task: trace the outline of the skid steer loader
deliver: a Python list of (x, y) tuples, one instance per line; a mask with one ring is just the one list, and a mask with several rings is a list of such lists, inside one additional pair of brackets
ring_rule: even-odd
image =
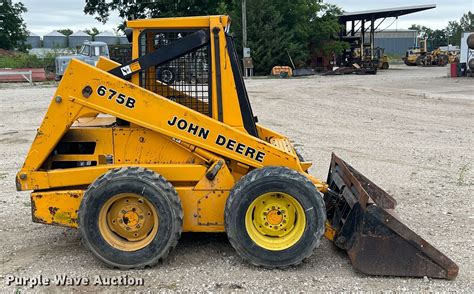
[[(166, 256), (177, 243), (182, 232), (226, 232), (231, 244), (242, 258), (253, 264), (270, 268), (282, 268), (298, 264), (313, 253), (323, 235), (347, 252), (356, 269), (366, 274), (444, 278), (454, 279), (458, 271), (456, 264), (400, 222), (394, 211), (396, 203), (393, 198), (337, 156), (333, 154), (327, 183), (308, 174), (311, 163), (303, 160), (287, 137), (259, 124), (253, 114), (246, 91), (232, 37), (228, 34), (230, 21), (227, 16), (135, 20), (129, 21), (127, 34), (133, 45), (133, 60), (125, 65), (101, 58), (95, 67), (77, 60), (71, 61), (60, 83), (16, 180), (17, 190), (31, 190), (32, 217), (34, 222), (78, 228), (86, 247), (99, 259), (109, 266), (124, 269), (153, 266)], [(174, 83), (167, 84), (156, 75), (163, 68), (177, 68)], [(200, 77), (191, 81), (184, 75)]]

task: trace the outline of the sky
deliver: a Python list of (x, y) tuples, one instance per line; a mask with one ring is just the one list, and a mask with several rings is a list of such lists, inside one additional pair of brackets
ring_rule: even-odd
[[(325, 2), (338, 5), (348, 12), (406, 6), (428, 4), (436, 4), (437, 8), (400, 17), (398, 20), (388, 19), (379, 27), (382, 29), (407, 29), (412, 24), (420, 24), (435, 29), (441, 29), (447, 27), (448, 21), (455, 20), (459, 20), (463, 14), (470, 10), (474, 12), (474, 0), (399, 0), (391, 1), (369, 0), (326, 0)], [(27, 7), (28, 11), (23, 17), (27, 25), (28, 30), (39, 35), (43, 35), (57, 29), (69, 28), (75, 31), (82, 30), (87, 28), (96, 27), (101, 31), (111, 31), (118, 26), (121, 21), (116, 12), (112, 14), (107, 24), (102, 24), (93, 18), (95, 17), (83, 14), (84, 0), (19, 0)]]

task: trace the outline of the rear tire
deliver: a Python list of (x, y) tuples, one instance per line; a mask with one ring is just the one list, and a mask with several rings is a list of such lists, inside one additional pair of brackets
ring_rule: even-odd
[(424, 56), (418, 56), (416, 60), (416, 65), (419, 66), (424, 66), (426, 65), (425, 62), (426, 61)]
[(164, 68), (159, 68), (157, 71), (157, 79), (162, 82), (168, 85), (170, 85), (174, 83), (176, 79), (176, 74), (174, 70), (172, 68), (168, 67), (162, 67)]
[(285, 167), (266, 167), (254, 170), (242, 178), (233, 188), (226, 203), (225, 214), (225, 228), (230, 242), (240, 256), (247, 261), (252, 264), (269, 268), (283, 268), (301, 263), (306, 258), (310, 257), (319, 243), (324, 232), (326, 217), (323, 199), (311, 181), (301, 174)]
[(156, 265), (160, 260), (165, 258), (176, 245), (182, 231), (183, 212), (179, 197), (172, 185), (161, 176), (150, 170), (137, 167), (125, 167), (111, 170), (94, 181), (86, 191), (82, 200), (79, 211), (79, 226), (84, 245), (100, 260), (110, 267), (123, 269), (140, 268)]
[(444, 54), (442, 54), (438, 56), (438, 66), (445, 66), (449, 63), (449, 59), (448, 55)]

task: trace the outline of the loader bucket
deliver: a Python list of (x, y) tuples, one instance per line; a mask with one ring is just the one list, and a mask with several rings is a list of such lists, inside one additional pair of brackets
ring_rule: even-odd
[(396, 201), (384, 191), (333, 153), (327, 182), (330, 190), (324, 194), (328, 220), (326, 234), (328, 238), (333, 240), (337, 247), (346, 250), (353, 266), (360, 272), (371, 275), (419, 277), (427, 276), (433, 278), (454, 279), (458, 272), (458, 266), (450, 259), (431, 245), (401, 222), (395, 212)]

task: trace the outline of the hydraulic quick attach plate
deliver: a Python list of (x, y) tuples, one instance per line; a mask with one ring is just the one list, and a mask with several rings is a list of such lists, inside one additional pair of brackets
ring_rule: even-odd
[(329, 229), (335, 231), (333, 239), (336, 246), (347, 251), (352, 264), (359, 271), (366, 274), (375, 275), (420, 277), (425, 276), (435, 278), (454, 279), (458, 273), (458, 266), (450, 259), (410, 229), (400, 221), (395, 212), (396, 201), (383, 190), (333, 153), (328, 178), (329, 190), (325, 195), (328, 224)]

